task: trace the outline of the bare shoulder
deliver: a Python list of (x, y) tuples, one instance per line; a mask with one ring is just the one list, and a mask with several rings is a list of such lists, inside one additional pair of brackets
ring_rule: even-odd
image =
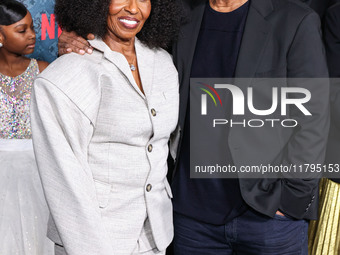
[(50, 64), (48, 62), (44, 61), (43, 61), (38, 60), (37, 63), (38, 61), (38, 65), (40, 73), (46, 69), (46, 67)]

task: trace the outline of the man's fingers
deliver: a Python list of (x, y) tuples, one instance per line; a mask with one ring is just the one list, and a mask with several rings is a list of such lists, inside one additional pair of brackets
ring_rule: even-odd
[(63, 48), (59, 50), (59, 56), (73, 52), (72, 51), (72, 49), (70, 48)]
[(73, 51), (69, 48), (59, 48), (58, 51), (58, 55), (61, 56), (65, 54), (71, 53)]
[(90, 40), (96, 39), (95, 38), (94, 34), (91, 33), (87, 35), (87, 39)]
[(64, 54), (70, 53), (73, 52), (77, 53), (82, 55), (85, 54), (85, 50), (82, 49), (72, 44), (64, 43), (60, 43), (59, 41), (58, 46), (58, 52), (60, 56)]
[(73, 52), (84, 55), (87, 51), (87, 53), (91, 54), (93, 50), (88, 41), (81, 37), (76, 35), (76, 33), (72, 32), (63, 31), (60, 37), (59, 36), (58, 46), (59, 50), (58, 51), (60, 56), (67, 53)]
[(278, 210), (276, 213), (276, 215), (285, 216), (283, 213)]

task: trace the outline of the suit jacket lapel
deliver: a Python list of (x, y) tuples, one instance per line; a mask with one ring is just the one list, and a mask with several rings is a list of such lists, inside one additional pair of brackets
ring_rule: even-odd
[[(192, 63), (198, 36), (200, 31), (201, 23), (203, 16), (205, 8), (206, 1), (198, 1), (190, 7), (194, 9), (187, 12), (190, 17), (185, 17), (188, 18), (188, 22), (181, 27), (179, 38), (177, 45), (178, 52), (177, 54), (179, 63), (181, 63), (179, 67), (185, 68), (185, 73), (190, 75)], [(183, 81), (179, 83), (183, 86)], [(179, 76), (183, 76), (181, 73), (181, 71)], [(181, 80), (184, 77), (180, 77)]]
[[(144, 45), (136, 38), (136, 42), (135, 45), (139, 72), (143, 88), (145, 95), (149, 95), (152, 91), (152, 81), (154, 70), (155, 54), (154, 50), (151, 49)], [(137, 87), (138, 91), (140, 92), (139, 88)]]
[(193, 58), (203, 16), (207, 0), (196, 0), (190, 2), (190, 4), (187, 3), (186, 10), (184, 10), (187, 19), (187, 23), (183, 24), (181, 27), (179, 38), (175, 47), (174, 58), (179, 75), (180, 87), (180, 103), (179, 124), (181, 128), (183, 128), (185, 120), (188, 98), (189, 96), (190, 76)]
[[(113, 63), (122, 73), (126, 77), (130, 84), (136, 91), (141, 97), (145, 98), (144, 94), (140, 90), (135, 81), (129, 66), (129, 64), (123, 54), (111, 50), (101, 39), (96, 39), (90, 42), (92, 46), (98, 50), (103, 52), (105, 58), (109, 61)], [(143, 52), (143, 47), (137, 38), (135, 44), (136, 49), (137, 59), (139, 70), (143, 87), (144, 90), (148, 91), (151, 84), (150, 80), (152, 76), (152, 71), (149, 75), (149, 68), (153, 69), (153, 53), (150, 49), (150, 55), (146, 56)], [(145, 63), (146, 65), (150, 64), (150, 67), (144, 67)]]
[(273, 11), (272, 0), (251, 0), (248, 14), (239, 54), (237, 63), (235, 76), (238, 78), (247, 78), (254, 77), (262, 55), (265, 48), (267, 40), (271, 32), (271, 28), (269, 23), (264, 19)]

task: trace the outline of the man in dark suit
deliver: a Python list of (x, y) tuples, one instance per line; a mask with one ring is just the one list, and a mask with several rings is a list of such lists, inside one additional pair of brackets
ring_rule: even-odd
[[(174, 195), (174, 222), (175, 228), (174, 251), (176, 255), (210, 255), (228, 254), (251, 255), (307, 254), (307, 231), (309, 219), (315, 219), (317, 215), (318, 185), (319, 180), (311, 178), (299, 179), (288, 178), (248, 179), (246, 175), (239, 175), (240, 179), (190, 179), (190, 152), (189, 89), (190, 78), (311, 78), (328, 77), (328, 72), (321, 38), (319, 16), (300, 1), (291, 0), (182, 0), (184, 19), (178, 41), (173, 48), (173, 57), (179, 73), (180, 85), (180, 115), (178, 129), (179, 142), (172, 184)], [(320, 82), (299, 83), (289, 80), (285, 86), (292, 87), (302, 87), (309, 90), (312, 96), (306, 107), (312, 112), (312, 118), (305, 118), (295, 109), (290, 111), (289, 117), (299, 119), (299, 125), (295, 129), (255, 128), (232, 127), (212, 135), (205, 147), (214, 146), (214, 142), (224, 145), (222, 151), (214, 151), (225, 163), (238, 167), (245, 165), (258, 165), (263, 162), (279, 165), (294, 165), (323, 163), (329, 124), (328, 107), (328, 84)], [(59, 53), (74, 51), (79, 52), (79, 48), (86, 50), (81, 39), (72, 46), (68, 42), (67, 36), (61, 36)], [(227, 97), (226, 111), (230, 110), (231, 99)], [(268, 104), (268, 98), (264, 97), (264, 103)], [(258, 87), (259, 94), (265, 91)]]
[[(175, 226), (174, 253), (186, 255), (191, 254), (307, 254), (307, 220), (316, 219), (317, 213), (318, 179), (249, 179), (240, 177), (238, 181), (231, 179), (190, 179), (190, 125), (196, 125), (189, 122), (189, 88), (190, 78), (199, 77), (276, 78), (280, 77), (295, 78), (310, 78), (327, 77), (328, 73), (321, 37), (319, 19), (316, 13), (298, 1), (282, 0), (222, 1), (184, 0), (183, 5), (186, 22), (181, 28), (179, 40), (173, 49), (174, 61), (179, 72), (180, 86), (180, 115), (179, 124), (180, 142), (172, 185), (174, 196), (174, 222)], [(304, 86), (311, 91), (312, 98), (308, 105), (314, 111), (312, 120), (301, 118), (299, 127), (287, 135), (287, 130), (276, 129), (277, 133), (265, 128), (254, 129), (234, 127), (217, 135), (216, 141), (223, 141), (227, 144), (224, 155), (225, 162), (239, 167), (243, 165), (259, 165), (263, 162), (287, 164), (323, 163), (328, 130), (328, 83), (317, 83)], [(302, 86), (288, 82), (287, 86)], [(295, 112), (291, 111), (291, 117), (298, 117)]]

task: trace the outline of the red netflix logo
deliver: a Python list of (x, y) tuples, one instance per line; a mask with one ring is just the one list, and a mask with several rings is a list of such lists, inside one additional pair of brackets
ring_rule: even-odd
[[(56, 26), (55, 15), (53, 14), (50, 15), (50, 22), (46, 14), (42, 14), (41, 21), (41, 40), (46, 40), (47, 38), (47, 33), (50, 40), (51, 39), (55, 39)], [(60, 27), (58, 25), (58, 37), (60, 36), (62, 31)]]

